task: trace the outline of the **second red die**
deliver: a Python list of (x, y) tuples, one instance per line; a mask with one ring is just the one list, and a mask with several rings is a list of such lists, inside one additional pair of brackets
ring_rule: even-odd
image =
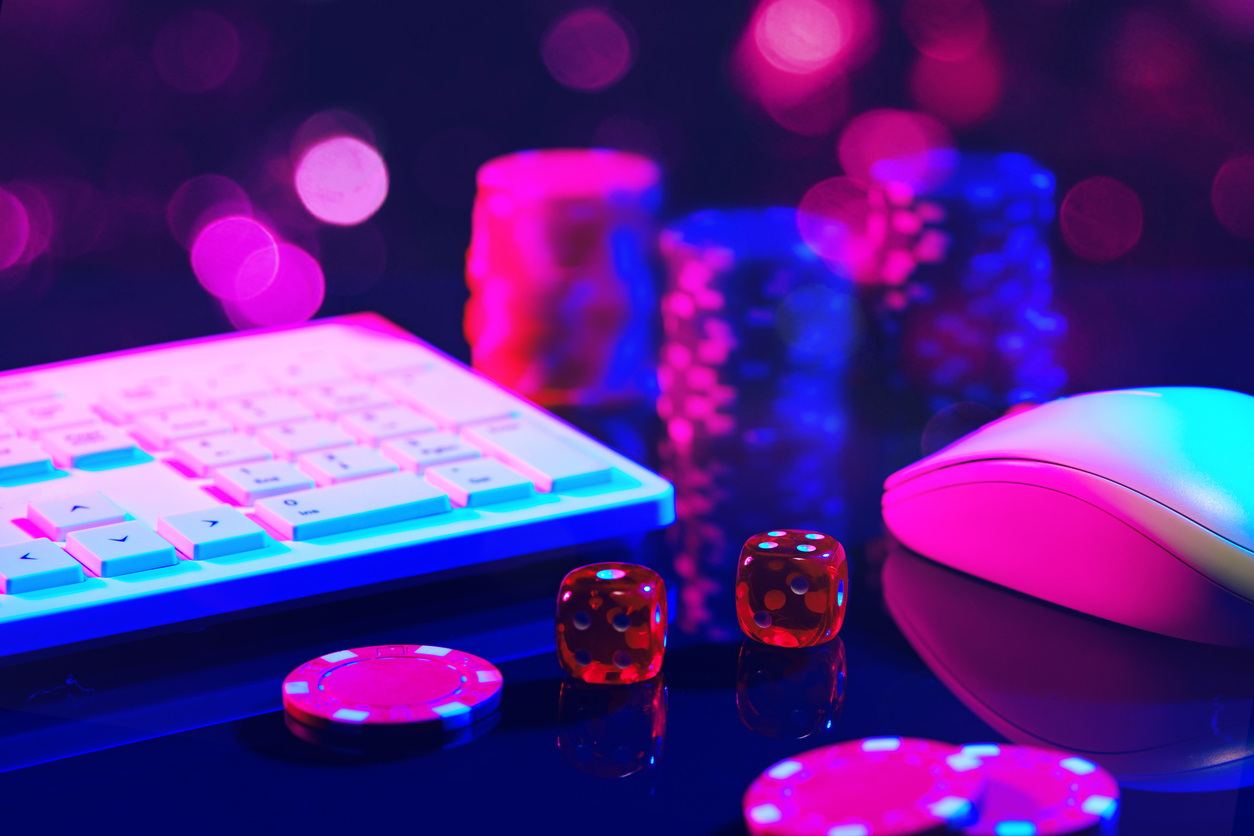
[(843, 621), (848, 593), (848, 566), (843, 546), (834, 538), (818, 532), (799, 530), (775, 530), (748, 538), (743, 547), (737, 564), (736, 609), (739, 625), (749, 637), (767, 644), (783, 647), (808, 647), (828, 641), (835, 637)]

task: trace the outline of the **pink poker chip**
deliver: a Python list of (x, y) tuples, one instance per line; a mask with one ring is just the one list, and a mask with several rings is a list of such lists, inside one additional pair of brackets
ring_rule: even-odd
[(742, 800), (747, 829), (754, 836), (905, 836), (929, 831), (946, 824), (961, 824), (971, 820), (984, 785), (979, 759), (963, 755), (959, 747), (927, 740), (895, 737), (863, 739), (815, 749), (773, 764), (754, 781)]
[(974, 823), (964, 827), (961, 832), (975, 836), (1062, 836), (1088, 830), (1114, 819), (1119, 806), (1119, 789), (1116, 781), (1109, 773), (1089, 760), (1060, 751), (995, 744), (974, 744), (962, 747), (963, 755), (978, 760), (987, 782), (984, 794), (977, 805), (978, 818)]
[(290, 717), (310, 727), (357, 735), (367, 730), (404, 732), (453, 731), (469, 726), (490, 715), (499, 707), (503, 679), (499, 669), (480, 657), (447, 648), (427, 645), (389, 645), (356, 648), (329, 653), (307, 662), (286, 676), (282, 686), (284, 708)]

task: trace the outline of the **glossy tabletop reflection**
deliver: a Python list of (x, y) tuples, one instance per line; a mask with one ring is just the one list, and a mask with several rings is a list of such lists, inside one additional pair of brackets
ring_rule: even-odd
[[(7, 830), (44, 833), (52, 823), (144, 833), (175, 821), (184, 833), (297, 831), (544, 832), (742, 834), (741, 796), (759, 772), (776, 761), (818, 746), (867, 736), (900, 735), (960, 743), (993, 741), (1065, 749), (1097, 761), (1117, 776), (1123, 792), (1120, 834), (1235, 834), (1254, 828), (1254, 741), (1249, 736), (1254, 696), (1254, 653), (1168, 639), (1067, 611), (960, 574), (904, 550), (865, 521), (843, 531), (851, 563), (850, 604), (839, 638), (813, 649), (779, 649), (748, 641), (736, 630), (730, 557), (676, 570), (676, 532), (578, 550), (528, 567), (223, 624), (0, 670), (0, 790)], [(443, 644), (485, 657), (499, 667), (505, 680), (500, 714), (450, 736), (403, 748), (371, 747), (295, 734), (280, 709), (279, 682), (302, 661), (338, 649), (391, 642)], [(645, 562), (666, 575), (672, 608), (670, 640), (661, 677), (629, 686), (592, 686), (564, 677), (553, 649), (554, 597), (563, 574), (576, 565), (605, 560)], [(748, 513), (719, 524), (731, 555), (760, 522)], [(780, 525), (823, 525), (803, 510), (776, 508)], [(873, 488), (850, 506), (877, 498)]]

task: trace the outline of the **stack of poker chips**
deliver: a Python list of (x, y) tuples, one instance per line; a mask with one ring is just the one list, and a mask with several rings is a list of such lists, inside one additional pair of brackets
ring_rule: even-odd
[[(662, 302), (663, 338), (658, 364), (658, 413), (667, 430), (659, 448), (662, 471), (675, 483), (678, 523), (671, 531), (682, 600), (680, 628), (689, 633), (710, 627), (713, 635), (732, 622), (732, 614), (711, 611), (731, 570), (736, 545), (752, 532), (778, 526), (842, 531), (845, 517), (840, 461), (848, 426), (842, 382), (850, 353), (858, 339), (859, 319), (851, 285), (801, 241), (793, 209), (766, 209), (697, 212), (664, 231), (660, 241), (668, 278)], [(728, 481), (732, 476), (752, 490), (734, 490)]]
[(492, 160), (480, 168), (466, 272), (470, 294), (464, 322), (475, 368), (544, 406), (614, 405), (639, 399), (653, 393), (651, 320), (656, 295), (647, 261), (654, 241), (653, 215), (660, 201), (660, 169), (654, 162), (634, 154), (600, 149), (557, 149), (519, 152)]
[(911, 279), (909, 308), (877, 318), (901, 351), (893, 363), (910, 389), (924, 393), (932, 412), (960, 401), (973, 401), (1000, 411), (1017, 403), (1043, 401), (1058, 395), (1067, 379), (1057, 360), (1056, 346), (1066, 329), (1066, 321), (1052, 306), (1052, 263), (1046, 235), (1055, 215), (1053, 174), (1022, 154), (963, 154), (957, 156), (954, 173), (922, 198), (944, 211), (939, 226), (948, 238), (948, 253), (941, 263), (920, 265)]
[(753, 782), (743, 798), (743, 812), (751, 836), (795, 836), (802, 833), (853, 836), (961, 833), (973, 836), (1037, 836), (1112, 832), (1119, 808), (1119, 787), (1111, 775), (1089, 760), (1060, 751), (988, 743), (957, 746), (930, 740), (877, 736), (814, 749), (771, 765)]

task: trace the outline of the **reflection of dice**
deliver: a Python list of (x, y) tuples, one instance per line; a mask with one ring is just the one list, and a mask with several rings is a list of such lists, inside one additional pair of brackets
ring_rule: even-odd
[(843, 621), (848, 592), (848, 567), (843, 546), (829, 535), (804, 530), (775, 530), (750, 537), (742, 548), (737, 567), (736, 610), (740, 627), (750, 638), (779, 647), (809, 647), (829, 640), (837, 634)]
[(749, 729), (768, 737), (800, 739), (831, 727), (844, 701), (846, 670), (843, 642), (838, 639), (815, 649), (771, 647), (747, 641), (742, 644), (738, 665), (736, 702), (740, 718)]
[(652, 678), (660, 672), (664, 654), (667, 623), (666, 591), (662, 577), (646, 567), (627, 563), (601, 563), (577, 568), (562, 580), (557, 603), (556, 642), (560, 664), (569, 674), (590, 683), (632, 683)]
[(613, 778), (623, 777), (655, 765), (661, 754), (665, 735), (667, 700), (665, 677), (661, 676), (646, 682), (617, 686), (598, 686), (571, 679), (564, 680), (560, 693), (558, 746), (564, 758), (578, 771), (598, 777)]

